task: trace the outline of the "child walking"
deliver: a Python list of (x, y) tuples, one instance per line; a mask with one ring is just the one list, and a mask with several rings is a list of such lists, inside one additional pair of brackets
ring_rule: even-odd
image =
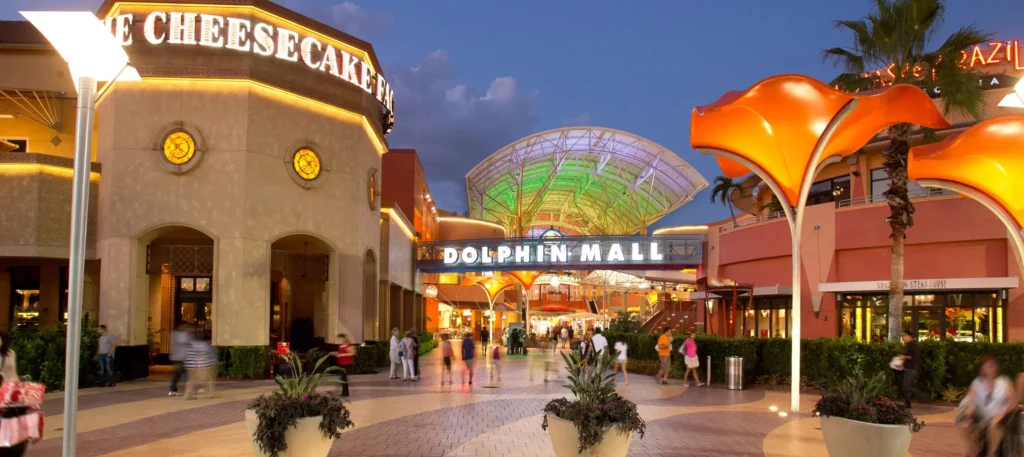
[(453, 384), (452, 363), (454, 356), (453, 348), (448, 335), (444, 335), (441, 346), (443, 357), (443, 368), (441, 382), (442, 387), (446, 376), (447, 376), (449, 386)]
[(495, 346), (492, 351), (491, 360), (492, 365), (492, 369), (490, 375), (490, 379), (493, 380), (496, 376), (498, 381), (501, 381), (501, 374), (500, 355), (501, 351), (499, 346)]

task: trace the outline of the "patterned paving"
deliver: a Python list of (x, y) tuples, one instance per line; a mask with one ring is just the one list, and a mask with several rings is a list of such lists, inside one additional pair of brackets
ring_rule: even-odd
[[(331, 450), (331, 457), (442, 456), (547, 457), (553, 455), (546, 432), (540, 428), (542, 406), (552, 398), (571, 395), (559, 379), (544, 383), (542, 368), (550, 353), (507, 358), (502, 363), (501, 380), (490, 380), (482, 360), (478, 361), (475, 385), (461, 384), (462, 368), (456, 364), (455, 385), (442, 385), (438, 350), (420, 360), (423, 373), (419, 382), (388, 381), (386, 373), (351, 377), (349, 408), (356, 427), (347, 431)], [(649, 377), (635, 375), (630, 386), (616, 386), (621, 394), (637, 403), (648, 425), (646, 437), (633, 440), (630, 455), (644, 457), (695, 456), (826, 456), (817, 419), (802, 413), (784, 418), (770, 412), (768, 407), (789, 405), (788, 393), (755, 390), (731, 391), (716, 387), (659, 386)], [(149, 380), (106, 389), (85, 389), (79, 401), (78, 456), (189, 456), (246, 457), (253, 456), (242, 415), (250, 399), (275, 387), (268, 381), (220, 383), (215, 397), (190, 401), (167, 397), (165, 381)], [(913, 457), (952, 457), (964, 454), (952, 425), (953, 411), (949, 408), (922, 405), (917, 412), (928, 425), (913, 440), (910, 453)], [(61, 456), (62, 397), (53, 393), (44, 401), (46, 440), (32, 448), (30, 456)], [(815, 397), (802, 398), (802, 411), (811, 410)], [(336, 384), (324, 388), (336, 391)]]

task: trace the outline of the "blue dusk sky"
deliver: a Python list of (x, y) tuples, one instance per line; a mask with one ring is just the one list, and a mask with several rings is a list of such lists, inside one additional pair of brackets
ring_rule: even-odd
[[(711, 182), (718, 173), (714, 160), (689, 149), (689, 115), (694, 106), (713, 101), (726, 91), (745, 88), (764, 77), (781, 73), (802, 73), (827, 81), (838, 71), (820, 60), (821, 48), (850, 45), (850, 37), (834, 30), (833, 20), (860, 18), (872, 3), (858, 0), (723, 0), (704, 2), (677, 0), (521, 0), (514, 1), (394, 0), (278, 0), (283, 5), (371, 42), (396, 92), (397, 125), (388, 139), (392, 147), (416, 147), (422, 159), (431, 190), (441, 207), (463, 213), (467, 210), (464, 176), (475, 164), (506, 144), (535, 132), (570, 125), (590, 125), (624, 130), (657, 142), (686, 160)], [(962, 25), (973, 24), (1003, 40), (1024, 38), (1024, 2), (1017, 0), (950, 0), (941, 38)], [(710, 203), (707, 189), (691, 202), (658, 222), (656, 226), (716, 221), (729, 217), (726, 207)], [(99, 0), (0, 0), (0, 19), (19, 19), (19, 9), (97, 9)]]

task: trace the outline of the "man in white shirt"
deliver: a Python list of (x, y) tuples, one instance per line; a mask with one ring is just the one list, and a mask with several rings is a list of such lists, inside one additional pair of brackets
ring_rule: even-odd
[(601, 334), (601, 328), (596, 328), (594, 336), (591, 338), (593, 350), (600, 356), (608, 346), (608, 342), (606, 338)]

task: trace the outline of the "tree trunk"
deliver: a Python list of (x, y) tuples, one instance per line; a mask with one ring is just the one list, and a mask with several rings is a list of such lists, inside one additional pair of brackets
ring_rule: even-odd
[(886, 222), (891, 226), (891, 252), (888, 325), (888, 340), (899, 341), (903, 332), (904, 259), (906, 232), (913, 224), (914, 207), (909, 198), (908, 191), (907, 159), (910, 146), (909, 137), (911, 125), (907, 124), (898, 124), (887, 129), (890, 143), (884, 154), (884, 167), (890, 179), (890, 187), (884, 194), (890, 210), (890, 215)]
[(727, 205), (730, 211), (732, 221), (733, 225), (734, 228), (738, 226), (736, 218), (734, 211), (733, 206), (731, 202), (727, 202)]

